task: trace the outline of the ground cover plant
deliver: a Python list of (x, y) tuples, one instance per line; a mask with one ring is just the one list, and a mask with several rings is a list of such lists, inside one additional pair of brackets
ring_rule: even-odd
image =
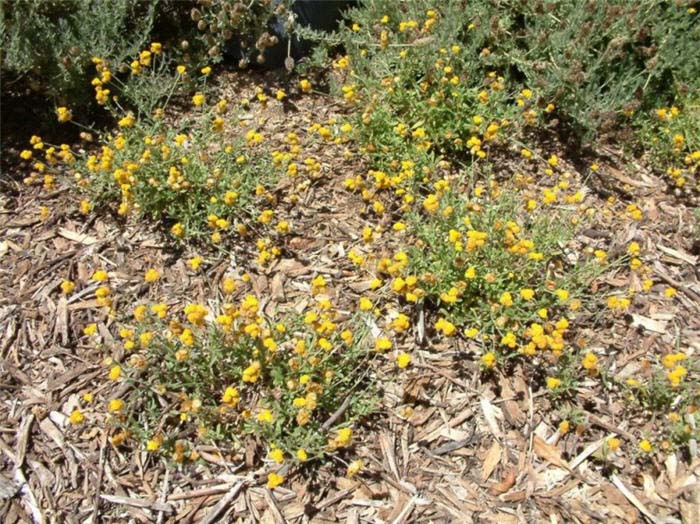
[(36, 133), (16, 155), (22, 171), (3, 198), (1, 257), (14, 269), (2, 273), (3, 366), (9, 376), (1, 397), (17, 443), (1, 447), (17, 478), (23, 478), (4, 515), (65, 513), (79, 483), (47, 489), (47, 474), (62, 467), (83, 484), (79, 513), (160, 521), (268, 518), (403, 522), (428, 520), (518, 522), (513, 506), (530, 520), (629, 521), (630, 514), (653, 521), (684, 522), (697, 510), (698, 368), (698, 184), (697, 59), (685, 38), (698, 32), (696, 3), (552, 3), (366, 1), (347, 11), (340, 31), (328, 34), (297, 27), (300, 36), (324, 46), (293, 73), (231, 74), (220, 61), (221, 46), (243, 27), (251, 33), (288, 4), (198, 2), (187, 13), (207, 46), (186, 45), (145, 40), (121, 57), (95, 47), (84, 82), (108, 125), (99, 128), (77, 100), (52, 101), (55, 126), (80, 129), (80, 142), (52, 144)]

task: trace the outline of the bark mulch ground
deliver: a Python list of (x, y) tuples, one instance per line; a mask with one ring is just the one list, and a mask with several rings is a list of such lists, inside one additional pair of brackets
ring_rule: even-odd
[[(282, 179), (275, 191), (278, 213), (294, 225), (281, 258), (266, 270), (247, 266), (252, 253), (243, 246), (229, 257), (206, 256), (204, 270), (194, 275), (183, 262), (191, 253), (173, 248), (162, 233), (148, 224), (131, 220), (125, 224), (105, 212), (84, 217), (77, 212), (77, 196), (66, 187), (50, 193), (9, 181), (0, 197), (0, 517), (3, 522), (92, 523), (102, 522), (185, 523), (242, 522), (383, 522), (578, 523), (609, 522), (700, 523), (700, 458), (692, 445), (691, 454), (657, 453), (645, 460), (623, 452), (604, 462), (597, 459), (607, 438), (617, 436), (632, 450), (638, 441), (639, 423), (652, 433), (656, 423), (619, 394), (603, 390), (599, 382), (583, 383), (572, 404), (584, 407), (584, 421), (564, 437), (557, 430), (561, 408), (542, 391), (532, 391), (527, 370), (519, 366), (485, 378), (474, 360), (465, 359), (463, 341), (449, 344), (424, 341), (411, 368), (399, 380), (385, 385), (380, 412), (358, 430), (357, 454), (367, 465), (362, 474), (349, 480), (338, 463), (299, 473), (273, 492), (265, 488), (260, 472), (244, 467), (213, 446), (201, 446), (198, 464), (171, 467), (143, 452), (121, 450), (109, 444), (106, 432), (97, 422), (77, 429), (66, 422), (81, 392), (106, 389), (103, 360), (111, 355), (86, 343), (81, 331), (88, 322), (97, 322), (101, 335), (109, 341), (114, 320), (101, 313), (94, 300), (95, 284), (65, 298), (58, 289), (65, 276), (87, 283), (96, 266), (112, 270), (117, 310), (145, 297), (167, 297), (168, 303), (204, 301), (225, 270), (236, 267), (251, 274), (251, 289), (265, 300), (265, 310), (294, 307), (307, 298), (309, 281), (318, 273), (331, 276), (338, 308), (352, 311), (367, 283), (347, 262), (348, 249), (360, 240), (363, 226), (371, 225), (360, 197), (342, 189), (345, 176), (366, 170), (352, 144), (335, 144), (305, 137), (309, 124), (342, 117), (343, 109), (320, 93), (294, 101), (285, 111), (279, 104), (254, 105), (248, 116), (274, 144), (291, 131), (302, 136), (303, 154), (322, 162), (320, 176)], [(640, 371), (642, 356), (682, 349), (692, 356), (700, 351), (700, 291), (696, 237), (700, 234), (689, 209), (664, 191), (664, 182), (644, 171), (631, 180), (613, 162), (601, 169), (600, 179), (588, 179), (589, 202), (604, 202), (608, 182), (623, 200), (641, 202), (646, 219), (621, 229), (612, 222), (581, 233), (614, 247), (635, 239), (642, 245), (660, 291), (667, 284), (679, 290), (673, 303), (658, 293), (636, 298), (628, 314), (614, 318), (605, 332), (581, 331), (591, 347), (601, 347), (611, 358), (610, 374), (620, 379)], [(625, 273), (605, 275), (599, 284), (625, 289), (641, 285)], [(162, 269), (163, 277), (156, 288), (143, 285), (143, 274), (150, 266)], [(242, 78), (236, 96), (253, 96), (253, 79)], [(219, 81), (225, 94), (235, 80), (224, 77)], [(52, 210), (46, 221), (38, 216), (42, 204)]]

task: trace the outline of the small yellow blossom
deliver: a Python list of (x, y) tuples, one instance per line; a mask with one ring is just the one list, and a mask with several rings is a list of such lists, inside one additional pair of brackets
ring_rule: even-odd
[(193, 104), (197, 107), (202, 106), (205, 101), (205, 96), (203, 93), (199, 92), (193, 96), (192, 100)]
[(189, 266), (193, 271), (197, 271), (202, 263), (203, 262), (203, 258), (198, 256), (196, 256), (186, 261)]
[(546, 383), (547, 389), (552, 390), (556, 389), (557, 388), (561, 385), (562, 381), (559, 379), (555, 377), (547, 377), (546, 379)]
[(56, 111), (59, 123), (64, 123), (70, 121), (72, 118), (72, 114), (70, 110), (68, 108), (64, 107), (58, 107)]
[(122, 373), (122, 369), (119, 365), (115, 365), (110, 368), (109, 374), (109, 378), (110, 380), (115, 381), (119, 379), (120, 378)]
[(284, 461), (284, 454), (282, 450), (278, 448), (276, 448), (271, 450), (268, 454), (268, 458), (279, 464), (283, 463)]
[(146, 271), (146, 272), (144, 276), (144, 281), (147, 283), (151, 283), (156, 281), (160, 278), (160, 274), (156, 269), (152, 268), (151, 268)]
[(409, 364), (411, 360), (411, 356), (409, 354), (402, 352), (401, 352), (397, 355), (396, 360), (397, 366), (402, 369), (406, 368)]
[(108, 403), (108, 411), (111, 413), (118, 413), (122, 410), (124, 405), (122, 400), (120, 399), (111, 399)]
[(60, 287), (62, 292), (67, 295), (71, 293), (75, 289), (76, 285), (73, 281), (68, 280), (64, 280), (61, 284)]
[(590, 372), (595, 372), (597, 368), (598, 359), (596, 355), (591, 352), (587, 352), (584, 356), (582, 363), (583, 368)]
[(81, 411), (77, 409), (74, 409), (71, 414), (69, 418), (69, 422), (74, 425), (76, 425), (80, 424), (84, 422), (85, 418)]
[(94, 272), (92, 276), (92, 280), (99, 282), (103, 282), (107, 281), (109, 277), (106, 271), (102, 270), (98, 270)]
[(388, 350), (392, 348), (392, 343), (388, 338), (384, 337), (379, 337), (375, 342), (375, 349), (378, 351), (384, 351)]
[(351, 478), (356, 475), (362, 470), (364, 466), (364, 462), (363, 461), (358, 459), (349, 464), (348, 468), (347, 469), (347, 475), (350, 479)]
[(483, 355), (482, 354), (481, 361), (482, 365), (487, 368), (490, 369), (494, 367), (496, 362), (496, 357), (494, 353), (492, 352), (488, 352)]
[(268, 476), (267, 484), (266, 485), (268, 489), (273, 489), (284, 483), (285, 479), (284, 477), (274, 472), (270, 472)]

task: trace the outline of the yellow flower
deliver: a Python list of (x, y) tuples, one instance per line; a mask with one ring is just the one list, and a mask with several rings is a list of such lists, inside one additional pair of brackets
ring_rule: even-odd
[(492, 352), (487, 352), (486, 354), (482, 355), (481, 360), (482, 365), (487, 368), (490, 369), (494, 367), (496, 362), (496, 358), (494, 353)]
[(607, 449), (611, 452), (616, 452), (619, 448), (621, 443), (620, 439), (613, 437), (611, 437), (606, 440), (606, 445)]
[(672, 287), (669, 287), (665, 289), (664, 293), (666, 297), (671, 298), (677, 295), (677, 291), (676, 289)]
[(148, 50), (143, 50), (139, 55), (139, 63), (144, 66), (150, 66), (152, 56), (150, 51)]
[(159, 435), (158, 435), (153, 438), (147, 441), (146, 448), (147, 451), (152, 452), (158, 451), (161, 446), (163, 441), (163, 437)]
[(563, 289), (556, 289), (555, 293), (559, 300), (564, 301), (568, 300), (569, 295), (568, 291)]
[(263, 423), (272, 423), (274, 420), (274, 416), (271, 410), (267, 409), (263, 409), (256, 417), (257, 421)]
[(206, 66), (201, 69), (201, 73), (206, 76), (210, 74), (212, 69), (211, 68), (210, 66)]
[(82, 414), (80, 410), (76, 409), (74, 409), (71, 414), (69, 418), (69, 422), (72, 424), (77, 425), (82, 423), (85, 419), (84, 415)]
[(503, 292), (505, 293), (502, 293), (499, 299), (499, 303), (504, 306), (508, 307), (513, 305), (512, 295), (508, 292)]
[(352, 437), (353, 433), (351, 428), (342, 428), (337, 430), (337, 434), (332, 443), (333, 447), (339, 448), (348, 447), (352, 441)]
[(193, 271), (197, 271), (204, 259), (198, 256), (195, 256), (187, 261), (187, 263)]
[(162, 51), (162, 44), (157, 42), (154, 42), (150, 44), (150, 49), (151, 53), (156, 54), (160, 54)]
[(677, 365), (672, 371), (667, 374), (667, 377), (672, 386), (675, 387), (679, 386), (682, 380), (687, 374), (687, 370), (681, 365)]
[(501, 338), (501, 344), (511, 348), (515, 348), (517, 344), (517, 338), (514, 333), (510, 332), (509, 332)]
[(383, 351), (388, 350), (392, 348), (392, 343), (388, 338), (384, 337), (379, 337), (375, 342), (375, 349), (378, 351)]
[(283, 463), (284, 461), (284, 454), (282, 450), (278, 448), (275, 448), (270, 451), (268, 455), (268, 458), (279, 464)]
[(359, 309), (363, 311), (368, 311), (372, 309), (373, 307), (372, 301), (364, 297), (361, 297), (359, 301)]
[(193, 96), (192, 101), (194, 105), (194, 106), (198, 107), (202, 105), (205, 101), (205, 97), (203, 93), (199, 92)]
[(122, 128), (129, 128), (133, 127), (136, 121), (133, 115), (134, 114), (128, 113), (127, 115), (118, 121), (118, 126)]
[(152, 268), (145, 273), (144, 280), (147, 283), (151, 283), (156, 281), (160, 278), (160, 274), (159, 273), (156, 269)]
[(532, 300), (535, 294), (534, 290), (527, 288), (520, 290), (519, 294), (524, 299), (522, 300), (528, 301)]
[(119, 399), (113, 399), (108, 402), (108, 411), (112, 413), (116, 413), (120, 412), (123, 408), (123, 401)]
[(97, 333), (97, 326), (95, 323), (91, 323), (86, 326), (83, 330), (83, 334), (87, 336), (91, 336)]
[(472, 328), (474, 327), (467, 329), (466, 329), (464, 333), (467, 338), (475, 338), (478, 334), (479, 332), (477, 328)]
[(409, 354), (402, 352), (401, 352), (397, 355), (396, 360), (397, 366), (402, 369), (406, 368), (409, 364), (411, 360), (411, 356)]
[(643, 439), (639, 444), (639, 449), (644, 452), (646, 453), (650, 453), (653, 449), (653, 447), (650, 441), (646, 439)]
[(175, 223), (171, 228), (171, 233), (175, 236), (179, 238), (182, 238), (184, 234), (184, 229), (181, 223)]
[(75, 288), (75, 283), (69, 280), (65, 280), (61, 283), (60, 287), (62, 292), (67, 295), (68, 294), (72, 293), (72, 292)]
[(240, 400), (240, 396), (238, 391), (235, 387), (229, 386), (224, 392), (221, 399), (221, 402), (230, 406), (234, 407), (238, 404)]
[(94, 272), (92, 276), (92, 280), (99, 282), (105, 282), (109, 277), (106, 271), (102, 270), (98, 270)]
[(271, 223), (273, 219), (274, 215), (274, 211), (272, 210), (264, 210), (258, 217), (258, 222), (267, 225)]
[(113, 381), (117, 380), (121, 377), (122, 371), (121, 367), (119, 365), (115, 365), (110, 368), (109, 375), (109, 379)]
[(564, 435), (565, 434), (570, 430), (570, 424), (568, 420), (563, 420), (559, 425), (559, 430), (560, 434)]
[(299, 83), (300, 88), (304, 93), (308, 93), (312, 91), (312, 86), (308, 79), (301, 79)]
[(267, 484), (266, 485), (268, 489), (273, 489), (277, 487), (282, 484), (285, 480), (285, 478), (277, 473), (271, 472), (268, 476)]
[(64, 123), (70, 121), (72, 118), (72, 114), (70, 110), (68, 108), (64, 107), (58, 107), (56, 111), (58, 120), (60, 123)]
[(251, 383), (255, 383), (260, 378), (261, 368), (261, 363), (258, 361), (254, 361), (251, 365), (246, 368), (243, 372), (242, 378), (243, 382)]
[(311, 285), (311, 294), (316, 295), (324, 291), (326, 286), (326, 281), (322, 275), (318, 275), (312, 280)]
[(234, 293), (237, 288), (237, 286), (234, 280), (235, 279), (229, 278), (231, 277), (227, 277), (223, 279), (222, 286), (222, 291), (227, 295)]
[(361, 460), (356, 460), (349, 464), (349, 465), (347, 469), (347, 476), (350, 477), (350, 478), (354, 476), (362, 470), (364, 466), (364, 462)]
[(584, 356), (582, 363), (582, 367), (590, 372), (594, 372), (597, 368), (598, 359), (596, 355), (591, 352), (587, 352)]
[(429, 213), (434, 213), (438, 210), (439, 206), (439, 201), (436, 195), (430, 193), (423, 202), (423, 206), (425, 210)]
[(439, 318), (435, 325), (435, 329), (440, 332), (444, 335), (449, 337), (454, 335), (457, 331), (456, 326), (452, 323), (443, 318)]
[(151, 311), (162, 320), (163, 318), (164, 320), (167, 315), (167, 305), (163, 303), (158, 303), (160, 304), (155, 304), (151, 306)]
[(306, 462), (304, 461), (308, 460), (308, 456), (307, 452), (303, 449), (298, 449), (296, 453), (296, 455), (297, 459), (301, 462)]
[(562, 381), (560, 379), (553, 377), (547, 377), (546, 380), (546, 385), (547, 389), (552, 390), (556, 389), (557, 388), (561, 385)]

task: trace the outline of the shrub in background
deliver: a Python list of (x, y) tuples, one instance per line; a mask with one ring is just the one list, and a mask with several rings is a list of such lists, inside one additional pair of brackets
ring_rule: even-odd
[(85, 87), (92, 56), (108, 57), (115, 62), (123, 62), (127, 56), (135, 54), (148, 41), (159, 2), (155, 0), (148, 2), (136, 0), (88, 0), (76, 2), (13, 0), (4, 2), (0, 38), (2, 42), (2, 67), (5, 89), (14, 82), (24, 80), (32, 90), (45, 94), (63, 104), (69, 101), (74, 107), (88, 101), (89, 91)]

